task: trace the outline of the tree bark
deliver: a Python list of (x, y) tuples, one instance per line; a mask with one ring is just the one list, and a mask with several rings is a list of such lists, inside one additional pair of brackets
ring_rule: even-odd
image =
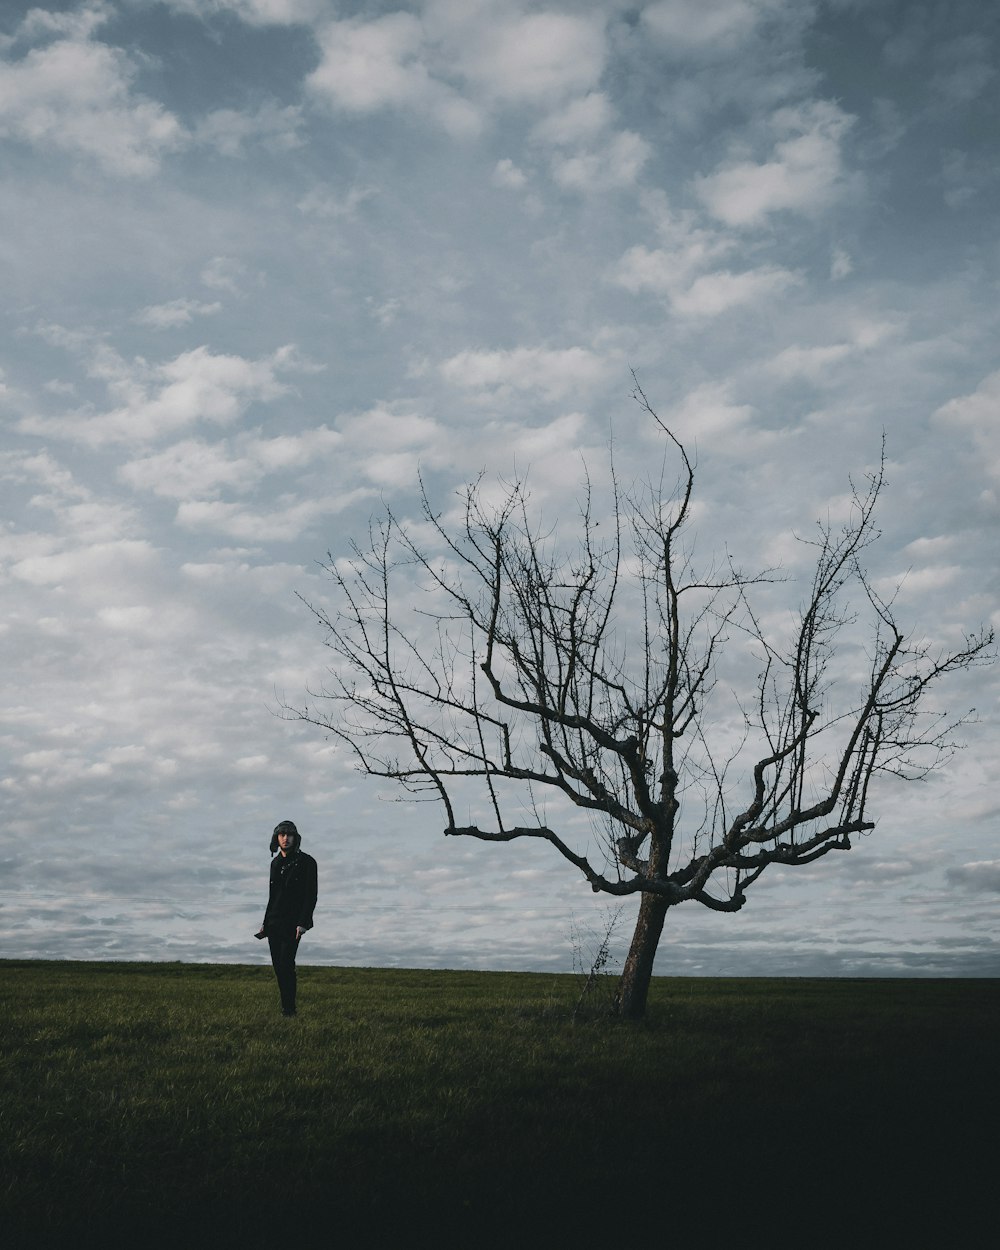
[(644, 1015), (655, 956), (660, 938), (668, 905), (666, 900), (656, 895), (643, 893), (636, 925), (630, 949), (624, 966), (615, 999), (616, 1012), (621, 1018), (640, 1019)]

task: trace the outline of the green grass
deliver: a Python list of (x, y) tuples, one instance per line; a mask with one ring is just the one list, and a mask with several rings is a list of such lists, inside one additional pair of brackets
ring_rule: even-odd
[(957, 1245), (994, 1188), (1000, 982), (656, 979), (646, 1022), (634, 1027), (595, 1016), (573, 1022), (578, 979), (554, 975), (301, 968), (298, 1018), (282, 1019), (270, 969), (205, 965), (0, 962), (2, 1097), (0, 1123), (0, 1236), (6, 1246), (167, 1245), (179, 1246), (380, 1245), (389, 1234), (444, 1245), (592, 1244), (633, 1239), (627, 1229), (662, 1232), (662, 1244), (726, 1244), (735, 1235), (772, 1245), (892, 1244), (940, 1225)]

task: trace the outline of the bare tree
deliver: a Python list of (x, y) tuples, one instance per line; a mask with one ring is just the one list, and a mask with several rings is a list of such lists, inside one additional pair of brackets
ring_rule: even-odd
[[(875, 827), (868, 810), (871, 785), (880, 772), (914, 780), (942, 762), (952, 748), (957, 721), (927, 709), (926, 695), (941, 677), (992, 659), (993, 632), (970, 634), (957, 649), (940, 653), (909, 639), (865, 572), (863, 553), (878, 537), (873, 515), (883, 484), (883, 463), (853, 495), (851, 515), (844, 525), (818, 524), (812, 587), (783, 639), (768, 635), (751, 600), (780, 579), (771, 571), (748, 576), (728, 559), (700, 572), (684, 535), (691, 515), (696, 466), (637, 386), (636, 399), (661, 432), (678, 470), (673, 490), (652, 482), (622, 492), (612, 475), (612, 505), (601, 529), (587, 481), (573, 546), (567, 551), (533, 519), (523, 482), (511, 483), (500, 506), (487, 505), (479, 482), (465, 489), (461, 523), (447, 526), (423, 492), (423, 541), (389, 511), (370, 527), (368, 546), (326, 566), (342, 604), (334, 616), (314, 607), (334, 656), (330, 684), (313, 704), (292, 713), (330, 731), (350, 748), (361, 772), (395, 781), (414, 797), (440, 800), (447, 815), (445, 834), (498, 842), (541, 838), (586, 878), (596, 893), (642, 896), (615, 1003), (622, 1017), (642, 1016), (667, 909), (690, 901), (719, 912), (736, 912), (769, 864), (809, 864)], [(592, 815), (582, 850), (565, 828), (557, 832), (546, 817), (553, 796)], [(725, 656), (749, 686), (742, 702), (732, 691), (733, 716), (719, 709), (718, 671)], [(455, 813), (471, 783), (490, 814), (487, 827), (459, 821)]]

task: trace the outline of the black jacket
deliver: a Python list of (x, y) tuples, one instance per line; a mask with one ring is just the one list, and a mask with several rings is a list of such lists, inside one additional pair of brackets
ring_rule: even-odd
[(303, 852), (297, 851), (289, 856), (275, 855), (271, 862), (269, 886), (269, 898), (264, 919), (263, 931), (272, 933), (284, 928), (293, 929), (297, 926), (307, 930), (313, 926), (313, 913), (317, 899), (317, 865), (315, 859)]

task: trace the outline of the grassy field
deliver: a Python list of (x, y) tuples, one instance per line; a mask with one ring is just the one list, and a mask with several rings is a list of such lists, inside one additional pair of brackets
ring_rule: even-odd
[(650, 1234), (663, 1245), (730, 1245), (734, 1237), (772, 1246), (893, 1245), (940, 1230), (954, 1246), (983, 1245), (975, 1226), (995, 1191), (1000, 981), (656, 979), (646, 1022), (630, 1027), (596, 1015), (572, 1019), (580, 982), (572, 976), (319, 968), (300, 968), (300, 1015), (281, 1018), (270, 968), (221, 965), (0, 962), (2, 1095), (0, 1128), (0, 1239), (6, 1247), (111, 1246), (376, 1246), (393, 1237), (439, 1245), (617, 1244)]

